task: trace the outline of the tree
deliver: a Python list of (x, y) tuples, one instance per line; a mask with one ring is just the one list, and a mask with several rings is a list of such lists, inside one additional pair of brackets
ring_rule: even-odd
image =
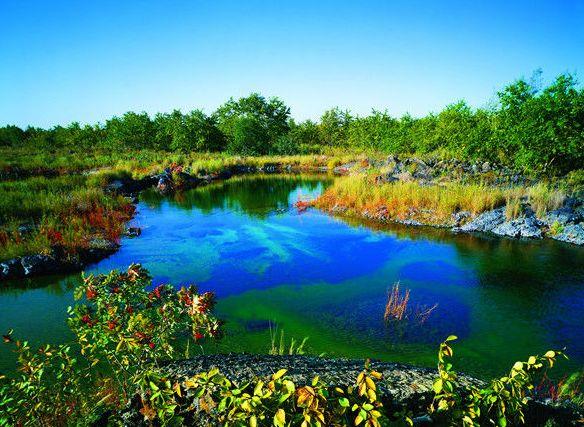
[(578, 89), (576, 80), (571, 74), (562, 74), (550, 85), (542, 90), (523, 80), (519, 80), (499, 92), (500, 110), (497, 116), (496, 129), (497, 143), (514, 162), (516, 167), (542, 172), (564, 173), (571, 170), (584, 167), (584, 89)]
[(16, 147), (21, 146), (25, 142), (26, 138), (25, 132), (21, 128), (17, 126), (12, 125), (8, 125), (0, 128), (0, 146), (12, 146)]
[(269, 133), (264, 124), (257, 118), (253, 116), (243, 116), (235, 118), (232, 124), (231, 136), (227, 147), (227, 151), (232, 154), (237, 154), (250, 156), (257, 155), (263, 155), (268, 154), (269, 150), (270, 137)]
[(146, 112), (139, 113), (131, 112), (127, 112), (121, 117), (114, 117), (106, 122), (105, 128), (107, 136), (107, 144), (110, 148), (117, 149), (132, 149), (155, 148), (155, 131), (154, 126), (150, 118)]
[(352, 120), (352, 118), (349, 112), (341, 110), (337, 107), (335, 107), (325, 112), (321, 117), (319, 127), (320, 136), (324, 143), (330, 146), (340, 146), (347, 143), (349, 125)]
[(154, 125), (156, 130), (156, 139), (158, 147), (175, 151), (181, 151), (185, 152), (196, 151), (217, 151), (222, 149), (224, 144), (224, 140), (223, 136), (216, 126), (213, 118), (207, 116), (200, 110), (194, 110), (189, 113), (184, 115), (178, 110), (174, 110), (171, 114), (157, 114), (154, 121)]
[[(286, 134), (289, 130), (288, 120), (290, 115), (290, 109), (278, 98), (267, 99), (255, 92), (249, 96), (236, 101), (231, 99), (217, 109), (213, 115), (218, 127), (227, 139), (227, 150), (232, 153), (255, 155), (266, 154), (272, 151), (271, 147), (281, 136)], [(257, 138), (253, 142), (251, 138)], [(244, 143), (249, 145), (244, 147)]]

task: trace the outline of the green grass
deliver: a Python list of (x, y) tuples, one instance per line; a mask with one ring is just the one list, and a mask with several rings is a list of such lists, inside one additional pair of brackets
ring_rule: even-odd
[(123, 231), (124, 223), (131, 218), (133, 208), (127, 200), (119, 196), (106, 194), (100, 185), (100, 181), (84, 175), (64, 175), (51, 178), (37, 176), (15, 181), (0, 182), (0, 254), (0, 261), (18, 256), (41, 253), (49, 253), (53, 247), (59, 246), (70, 252), (74, 252), (79, 248), (87, 246), (90, 239), (96, 237), (117, 241)]

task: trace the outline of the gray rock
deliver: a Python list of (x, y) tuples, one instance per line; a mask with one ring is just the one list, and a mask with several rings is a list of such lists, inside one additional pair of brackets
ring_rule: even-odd
[[(354, 384), (358, 375), (364, 368), (364, 360), (329, 359), (307, 356), (281, 356), (238, 354), (196, 356), (191, 359), (171, 363), (163, 368), (171, 381), (183, 380), (198, 373), (205, 372), (216, 367), (228, 378), (237, 384), (242, 384), (255, 378), (267, 378), (282, 368), (289, 371), (285, 374), (299, 387), (308, 385), (317, 374), (322, 382), (330, 386), (348, 387)], [(384, 375), (378, 384), (378, 394), (386, 409), (395, 411), (406, 408), (420, 416), (425, 415), (434, 395), (432, 385), (437, 373), (435, 369), (415, 367), (403, 364), (383, 362), (372, 362), (371, 367)], [(139, 411), (140, 406), (139, 399), (135, 399), (134, 403), (123, 412), (124, 425), (146, 425)], [(204, 413), (190, 413), (184, 424), (200, 426), (218, 425)], [(481, 386), (484, 382), (464, 375), (459, 375), (460, 384)], [(193, 403), (194, 407), (198, 406), (195, 397), (187, 393), (184, 397)]]
[(378, 184), (390, 183), (393, 182), (398, 181), (398, 178), (393, 176), (391, 173), (389, 173), (385, 174), (379, 175), (375, 177), (375, 183)]
[(141, 229), (138, 227), (127, 227), (125, 231), (124, 230), (124, 235), (127, 237), (137, 237), (141, 235)]
[[(357, 377), (364, 367), (364, 360), (331, 359), (308, 356), (281, 356), (238, 354), (218, 354), (198, 356), (187, 360), (171, 362), (161, 367), (171, 382), (182, 381), (199, 373), (208, 371), (213, 368), (218, 368), (220, 372), (233, 382), (240, 385), (256, 378), (267, 379), (280, 369), (287, 369), (286, 375), (299, 387), (310, 384), (312, 379), (318, 375), (322, 382), (331, 387), (345, 387), (354, 385)], [(402, 410), (410, 412), (415, 419), (415, 425), (437, 425), (428, 414), (428, 408), (434, 395), (432, 384), (437, 375), (436, 369), (416, 367), (397, 363), (372, 361), (371, 367), (382, 374), (383, 378), (377, 383), (379, 400), (383, 403), (383, 410), (392, 413)], [(542, 425), (549, 418), (555, 419), (559, 425), (575, 425), (581, 414), (577, 410), (549, 405), (531, 399), (525, 411), (526, 425)], [(139, 411), (141, 407), (140, 398), (136, 395), (121, 414), (123, 424), (129, 426), (144, 426), (148, 425)], [(190, 411), (184, 414), (183, 424), (201, 427), (220, 425), (203, 412)], [(461, 386), (471, 386), (484, 387), (485, 382), (460, 373), (456, 379)], [(191, 404), (191, 408), (198, 408), (198, 399), (188, 390), (183, 396), (186, 401), (184, 406)]]
[(505, 208), (501, 207), (481, 214), (474, 219), (470, 222), (460, 227), (460, 231), (467, 232), (487, 232), (491, 231), (505, 221)]
[(60, 270), (60, 264), (54, 257), (49, 255), (38, 254), (36, 255), (25, 256), (21, 258), (21, 263), (23, 270), (24, 276), (31, 276), (35, 275), (55, 273)]
[(495, 234), (502, 236), (517, 238), (542, 238), (542, 232), (541, 227), (543, 223), (533, 216), (526, 216), (518, 218), (503, 223), (491, 230)]
[(338, 174), (346, 174), (350, 172), (352, 168), (356, 166), (358, 162), (353, 161), (348, 163), (337, 166), (333, 168), (333, 173)]
[(173, 183), (171, 176), (167, 174), (161, 174), (158, 180), (156, 187), (159, 192), (163, 194), (168, 194), (172, 192), (174, 190)]
[(14, 258), (0, 263), (0, 280), (14, 278), (22, 277), (24, 273), (20, 258)]
[(482, 164), (481, 169), (483, 173), (489, 172), (491, 170), (491, 166), (489, 162), (488, 163), (487, 161)]
[(405, 225), (412, 226), (420, 226), (425, 225), (420, 222), (416, 220), (408, 219), (404, 220), (399, 220), (395, 222), (397, 222)]
[(583, 222), (578, 224), (569, 224), (564, 226), (562, 230), (558, 233), (551, 236), (554, 239), (561, 241), (578, 245), (584, 245), (584, 226)]
[(579, 222), (581, 218), (578, 212), (573, 209), (573, 207), (565, 206), (561, 208), (553, 211), (548, 212), (542, 220), (545, 223), (549, 226), (553, 225), (554, 223), (558, 223), (561, 225), (565, 225), (571, 223), (575, 223)]
[(471, 217), (471, 213), (468, 211), (462, 211), (452, 214), (453, 224), (454, 222), (454, 227), (460, 227), (462, 223), (464, 223), (467, 219)]

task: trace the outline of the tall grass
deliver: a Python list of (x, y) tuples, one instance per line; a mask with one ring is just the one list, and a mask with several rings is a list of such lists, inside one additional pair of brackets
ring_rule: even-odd
[(515, 217), (521, 214), (521, 200), (525, 197), (539, 216), (562, 205), (565, 197), (563, 192), (545, 184), (540, 184), (530, 187), (499, 188), (480, 183), (467, 183), (451, 182), (438, 185), (424, 186), (416, 182), (395, 182), (376, 185), (368, 175), (355, 175), (337, 179), (315, 202), (315, 206), (325, 210), (334, 210), (340, 208), (350, 215), (362, 215), (379, 219), (392, 220), (416, 220), (425, 224), (451, 224), (453, 220), (452, 214), (462, 211), (469, 211), (473, 216), (507, 204), (509, 218)]
[(506, 215), (507, 219), (513, 219), (519, 217), (523, 212), (523, 207), (524, 203), (530, 205), (531, 209), (535, 212), (536, 216), (541, 217), (545, 216), (547, 212), (560, 208), (563, 204), (566, 198), (566, 194), (563, 190), (555, 188), (546, 183), (539, 183), (526, 188), (522, 187), (511, 188), (506, 191)]
[(91, 239), (97, 237), (113, 241), (118, 240), (123, 231), (125, 222), (132, 218), (133, 208), (129, 201), (119, 196), (106, 194), (100, 186), (90, 178), (82, 175), (64, 175), (51, 178), (37, 176), (15, 181), (0, 181), (0, 260), (8, 259), (18, 256), (40, 253), (49, 253), (53, 247), (58, 246), (70, 252), (88, 245)]
[(308, 337), (304, 337), (301, 342), (297, 342), (294, 338), (292, 338), (289, 345), (285, 342), (284, 334), (284, 330), (280, 330), (280, 334), (278, 334), (278, 328), (277, 323), (272, 329), (272, 324), (270, 323), (269, 327), (270, 335), (270, 348), (268, 353), (271, 355), (301, 355), (305, 354), (305, 347)]
[(375, 185), (367, 176), (349, 176), (337, 180), (316, 202), (317, 207), (328, 209), (339, 206), (349, 209), (353, 213), (366, 213), (374, 215), (381, 210), (387, 218), (399, 220), (416, 219), (429, 224), (446, 222), (450, 221), (453, 213), (464, 210), (475, 214), (501, 206), (505, 203), (505, 191), (497, 188), (491, 188), (481, 184), (469, 184), (449, 183), (438, 186), (422, 186), (415, 182), (398, 182), (379, 185)]
[(407, 310), (410, 293), (410, 289), (406, 289), (404, 294), (402, 295), (399, 288), (399, 283), (396, 283), (388, 293), (388, 298), (386, 304), (384, 315), (384, 320), (387, 322), (392, 319), (399, 320), (403, 320)]

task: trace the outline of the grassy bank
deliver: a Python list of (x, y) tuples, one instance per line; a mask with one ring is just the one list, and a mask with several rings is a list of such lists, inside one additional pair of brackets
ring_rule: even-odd
[(125, 198), (104, 191), (105, 187), (116, 178), (141, 178), (162, 172), (166, 168), (178, 165), (187, 173), (198, 176), (211, 175), (240, 166), (259, 168), (276, 164), (307, 172), (331, 170), (340, 165), (352, 163), (351, 176), (339, 179), (315, 204), (325, 210), (342, 210), (349, 215), (394, 221), (414, 220), (428, 225), (447, 225), (453, 222), (452, 214), (467, 210), (472, 216), (506, 204), (508, 218), (517, 217), (521, 212), (522, 203), (526, 198), (538, 215), (560, 206), (565, 197), (560, 184), (570, 182), (571, 176), (553, 185), (542, 183), (528, 187), (504, 187), (492, 185), (497, 176), (492, 172), (476, 175), (445, 168), (438, 185), (422, 186), (415, 182), (400, 182), (377, 185), (374, 176), (383, 170), (371, 164), (386, 164), (378, 161), (387, 157), (381, 153), (362, 154), (332, 150), (326, 155), (252, 156), (236, 156), (223, 153), (186, 153), (149, 150), (132, 150), (124, 152), (89, 150), (85, 153), (63, 150), (52, 151), (3, 147), (0, 151), (0, 261), (23, 255), (47, 253), (56, 247), (63, 248), (67, 254), (87, 246), (91, 239), (98, 238), (114, 241), (119, 239), (125, 224), (132, 216), (132, 206)]
[(65, 175), (52, 178), (40, 176), (32, 177), (21, 180), (0, 182), (0, 222), (0, 261), (24, 255), (50, 253), (52, 249), (58, 248), (64, 250), (66, 254), (73, 254), (82, 248), (88, 247), (92, 239), (104, 239), (110, 241), (117, 241), (123, 232), (125, 223), (132, 217), (134, 208), (128, 200), (120, 196), (105, 193), (98, 180), (82, 175)]
[(423, 186), (416, 182), (397, 182), (376, 184), (372, 175), (357, 175), (340, 178), (315, 201), (315, 206), (323, 210), (341, 212), (350, 216), (360, 216), (389, 221), (416, 221), (428, 225), (453, 225), (453, 215), (462, 211), (470, 212), (471, 217), (492, 209), (506, 205), (508, 218), (516, 217), (520, 214), (522, 201), (528, 201), (539, 216), (562, 205), (565, 195), (563, 191), (542, 183), (529, 187), (500, 188), (481, 183), (467, 184), (452, 182), (435, 185)]

